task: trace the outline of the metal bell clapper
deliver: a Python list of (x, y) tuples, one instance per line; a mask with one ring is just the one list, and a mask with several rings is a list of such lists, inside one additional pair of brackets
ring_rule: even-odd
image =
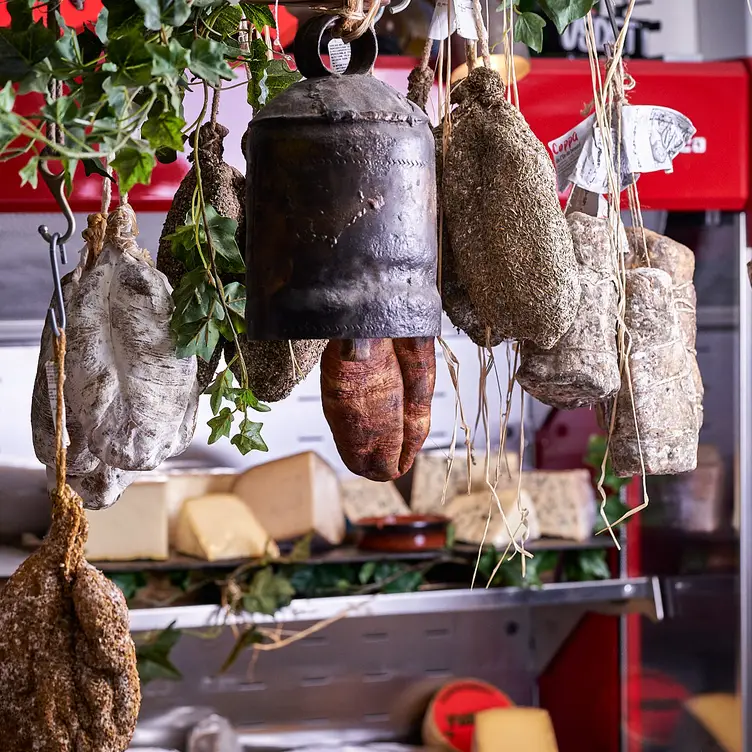
[(304, 78), (267, 104), (250, 123), (246, 142), (247, 176), (247, 334), (251, 340), (388, 338), (438, 336), (441, 328), (441, 301), (437, 286), (437, 215), (434, 143), (427, 115), (390, 86), (370, 75), (378, 50), (373, 28), (351, 43), (351, 59), (343, 75), (333, 74), (320, 58), (321, 41), (337, 19), (318, 15), (302, 25), (295, 40), (295, 59)]

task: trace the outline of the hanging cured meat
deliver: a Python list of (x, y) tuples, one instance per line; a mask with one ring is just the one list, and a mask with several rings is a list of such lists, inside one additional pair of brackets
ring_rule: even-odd
[(435, 355), (433, 338), (404, 339), (334, 340), (329, 343), (322, 358), (321, 385), (324, 413), (343, 461), (352, 472), (372, 480), (385, 481), (397, 478), (409, 470), (417, 453), (423, 446), (430, 428), (430, 408), (435, 382)]
[(135, 241), (138, 231), (134, 211), (127, 205), (121, 205), (109, 217), (102, 251), (92, 264), (86, 265), (71, 298), (68, 313), (68, 400), (87, 437), (89, 450), (106, 465), (124, 470), (150, 470), (175, 453), (185, 440), (185, 423), (193, 430), (197, 406), (195, 357), (178, 359), (169, 324), (173, 309), (170, 286), (163, 274), (153, 267), (147, 252), (140, 249)]

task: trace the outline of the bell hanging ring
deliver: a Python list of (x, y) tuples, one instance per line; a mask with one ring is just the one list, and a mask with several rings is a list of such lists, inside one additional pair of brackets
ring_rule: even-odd
[(306, 79), (294, 84), (262, 109), (250, 123), (246, 142), (247, 176), (247, 332), (250, 339), (351, 339), (438, 336), (441, 330), (441, 302), (437, 286), (437, 221), (434, 143), (427, 116), (405, 97), (369, 73), (377, 57), (376, 37), (372, 27), (352, 43), (349, 65), (342, 75), (331, 73), (320, 57), (321, 44), (337, 19), (322, 15), (302, 24), (295, 41), (296, 65)]

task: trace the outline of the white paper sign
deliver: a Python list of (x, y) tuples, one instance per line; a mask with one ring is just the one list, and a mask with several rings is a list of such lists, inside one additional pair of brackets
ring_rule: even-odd
[[(621, 147), (621, 184), (623, 189), (632, 184), (642, 172), (672, 171), (672, 162), (694, 135), (695, 129), (690, 120), (675, 110), (658, 106), (626, 105), (622, 108)], [(601, 194), (608, 192), (608, 173), (601, 131), (595, 124), (595, 116), (591, 115), (568, 132), (547, 144), (553, 153), (559, 191), (565, 190), (568, 184), (572, 183), (586, 190)]]
[(345, 43), (341, 38), (333, 37), (328, 44), (328, 49), (331, 68), (333, 72), (341, 74), (345, 72), (350, 62), (351, 56), (351, 47), (349, 43)]
[(452, 33), (456, 32), (465, 39), (472, 40), (478, 40), (477, 31), (473, 14), (473, 0), (452, 0), (450, 15), (449, 0), (437, 0), (430, 26), (428, 37), (434, 40), (444, 40)]

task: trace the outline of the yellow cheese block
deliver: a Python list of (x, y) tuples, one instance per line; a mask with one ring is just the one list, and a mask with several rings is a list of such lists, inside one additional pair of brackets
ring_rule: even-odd
[(340, 485), (336, 472), (314, 452), (305, 452), (250, 468), (239, 476), (232, 489), (250, 509), (263, 527), (278, 542), (313, 533), (334, 545), (341, 543), (345, 534), (345, 519), (341, 497)]
[(474, 752), (559, 752), (552, 723), (548, 713), (545, 709), (532, 708), (510, 707), (506, 708), (485, 710), (475, 715), (475, 728), (473, 748)]
[(235, 471), (228, 469), (204, 470), (192, 469), (168, 474), (167, 479), (167, 494), (170, 536), (174, 537), (180, 511), (184, 502), (190, 498), (195, 498), (212, 493), (223, 493), (230, 492), (238, 476)]
[(742, 752), (742, 715), (741, 700), (739, 695), (719, 694), (697, 696), (686, 702), (687, 711), (698, 720), (721, 746), (728, 752)]
[(179, 514), (174, 541), (176, 551), (210, 561), (229, 559), (261, 557), (265, 555), (279, 556), (279, 549), (266, 531), (240, 498), (232, 494), (220, 493), (207, 495), (185, 501)]
[(168, 508), (166, 482), (162, 479), (151, 481), (137, 481), (127, 488), (117, 503), (106, 509), (85, 512), (89, 527), (88, 538), (85, 547), (85, 556), (92, 561), (121, 561), (147, 559), (154, 560), (166, 560), (169, 555)]

